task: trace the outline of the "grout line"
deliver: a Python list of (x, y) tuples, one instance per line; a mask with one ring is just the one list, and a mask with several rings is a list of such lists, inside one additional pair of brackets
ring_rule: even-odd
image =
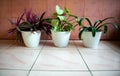
[[(58, 72), (63, 71), (64, 71), (67, 72), (65, 71), (72, 72), (87, 72), (89, 70), (31, 70), (34, 71), (60, 71)], [(28, 71), (30, 70), (24, 69), (14, 69), (4, 68), (0, 68), (0, 70), (17, 70), (24, 71)], [(120, 71), (120, 70), (90, 70), (93, 71)]]
[(79, 54), (83, 60), (87, 68), (91, 75), (92, 76), (93, 76), (93, 74), (89, 67), (88, 66), (82, 55), (77, 46), (75, 42), (74, 41), (75, 47), (76, 45), (77, 50), (79, 53)]
[(93, 71), (120, 71), (120, 70), (90, 70)]
[(38, 71), (51, 72), (90, 72), (87, 70), (31, 70), (34, 71)]
[(29, 76), (30, 73), (37, 60), (40, 55), (40, 54), (42, 51), (42, 50), (44, 47), (47, 41), (47, 39), (44, 44), (40, 50), (40, 51), (37, 56), (35, 60), (28, 73), (27, 76)]

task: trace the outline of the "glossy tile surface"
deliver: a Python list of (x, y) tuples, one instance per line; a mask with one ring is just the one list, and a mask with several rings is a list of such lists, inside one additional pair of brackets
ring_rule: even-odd
[(27, 76), (28, 71), (15, 70), (0, 70), (0, 76)]
[(82, 59), (77, 50), (69, 49), (60, 49), (62, 50), (58, 49), (57, 50), (55, 49), (45, 50), (43, 49), (39, 57), (38, 56), (38, 60), (36, 62), (35, 66), (32, 68), (36, 70), (36, 69), (39, 70), (87, 70), (87, 69)]
[(57, 71), (49, 71), (51, 72), (45, 71), (32, 71), (30, 74), (30, 76), (91, 76), (89, 72), (69, 72), (59, 71), (61, 72)]
[(34, 62), (39, 52), (39, 50), (26, 50), (16, 49), (10, 48), (6, 50), (0, 50), (0, 68), (2, 68), (6, 69), (4, 68), (9, 69), (25, 69), (29, 70)]
[(61, 48), (55, 47), (53, 42), (51, 41), (53, 40), (41, 40), (40, 44), (38, 47), (34, 48), (28, 48), (23, 44), (16, 44), (14, 40), (0, 40), (0, 76), (120, 76), (120, 41), (101, 41), (99, 44), (97, 49), (93, 49), (84, 47), (82, 41), (78, 40), (71, 40), (66, 48)]
[(95, 76), (120, 76), (120, 71), (94, 71), (93, 74)]
[(55, 50), (59, 49), (57, 50), (62, 49), (76, 49), (76, 47), (73, 40), (69, 41), (68, 46), (64, 48), (60, 48), (55, 46), (52, 40), (48, 40), (45, 45), (44, 48), (45, 49), (57, 49)]
[(107, 49), (103, 50), (90, 50), (92, 49), (88, 50), (89, 49), (85, 50), (82, 49), (78, 51), (82, 52), (81, 53), (88, 66), (90, 69), (91, 70), (120, 70), (120, 54), (115, 52), (112, 50), (105, 50)]

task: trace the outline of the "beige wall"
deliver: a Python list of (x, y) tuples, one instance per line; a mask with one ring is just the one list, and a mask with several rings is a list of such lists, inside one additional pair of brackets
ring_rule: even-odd
[[(28, 8), (26, 9), (32, 8), (34, 12), (38, 13), (42, 13), (43, 11), (47, 11), (46, 17), (50, 17), (52, 16), (54, 11), (55, 11), (55, 5), (57, 4), (61, 6), (63, 8), (65, 6), (70, 9), (72, 13), (80, 17), (84, 16), (87, 17), (88, 17), (93, 20), (91, 21), (98, 19), (102, 19), (106, 17), (113, 16), (120, 19), (120, 0), (0, 0), (0, 39), (14, 39), (15, 37), (14, 35), (10, 36), (7, 36), (7, 30), (13, 27), (8, 21), (8, 19), (13, 19), (17, 17), (22, 13), (25, 8)], [(112, 27), (111, 26), (108, 34), (109, 35), (105, 36), (103, 35), (102, 39), (120, 39), (120, 32), (116, 33)], [(78, 26), (75, 31), (72, 32), (71, 39), (78, 39), (78, 30), (79, 32)], [(42, 39), (48, 39), (46, 35), (43, 34), (42, 37)]]

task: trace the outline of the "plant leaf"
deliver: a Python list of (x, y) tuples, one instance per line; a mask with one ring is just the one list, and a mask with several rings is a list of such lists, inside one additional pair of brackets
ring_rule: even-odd
[(8, 30), (8, 35), (11, 35), (16, 32), (16, 28), (13, 28)]
[(22, 23), (21, 23), (19, 27), (16, 29), (19, 31), (24, 30), (28, 31), (29, 30), (30, 32), (31, 27), (33, 30), (32, 26), (34, 25), (32, 25), (28, 22), (24, 22)]
[(74, 29), (73, 25), (71, 25), (73, 24), (66, 21), (65, 23), (68, 25), (64, 26), (63, 30), (64, 28), (64, 31), (70, 31)]
[(71, 17), (75, 17), (73, 18), (78, 19), (78, 17), (72, 14), (67, 14)]
[(57, 4), (56, 6), (56, 12), (58, 15), (62, 15), (64, 12)]
[(55, 20), (52, 20), (51, 25), (54, 27), (58, 26), (59, 22), (57, 19), (53, 19)]
[(92, 35), (94, 38), (96, 34), (96, 30), (95, 27), (93, 27), (91, 28), (92, 34)]
[(84, 28), (80, 29), (79, 36), (78, 34), (79, 39), (81, 39), (82, 33), (87, 30), (87, 27), (82, 27)]
[(116, 29), (117, 31), (119, 29), (117, 25), (114, 23), (108, 22), (110, 23), (105, 23), (101, 25), (98, 27), (97, 26), (97, 30), (98, 30), (105, 25), (108, 25), (106, 26), (110, 25)]
[(43, 12), (41, 16), (40, 15), (40, 20), (39, 21), (43, 20), (43, 18), (46, 12)]
[(100, 22), (95, 26), (96, 28), (100, 26), (99, 25), (103, 23), (105, 21), (109, 19), (115, 18), (113, 17), (108, 17), (102, 20), (100, 20)]
[(108, 29), (107, 25), (104, 25), (104, 28), (103, 33), (106, 34), (108, 30)]
[(29, 11), (25, 10), (26, 18), (27, 21), (31, 23), (32, 21), (31, 15), (32, 13), (32, 9), (28, 10)]
[(79, 26), (83, 26), (82, 22), (84, 19), (85, 18), (81, 18), (76, 20), (79, 25)]
[(65, 7), (64, 10), (65, 13), (70, 14), (70, 10)]
[(19, 26), (21, 20), (22, 20), (25, 13), (24, 13), (19, 17), (18, 17), (17, 21), (16, 26)]
[(66, 20), (65, 16), (59, 16), (57, 17), (61, 20), (59, 21), (65, 21)]
[(97, 20), (95, 21), (93, 26), (95, 27), (97, 23), (101, 22), (101, 20)]
[(17, 26), (17, 25), (16, 21), (13, 21), (9, 19), (7, 20), (13, 25)]
[(53, 18), (45, 18), (44, 21), (48, 22), (46, 23), (51, 23), (52, 19)]
[(92, 24), (89, 18), (85, 18), (88, 22), (91, 27), (92, 25)]

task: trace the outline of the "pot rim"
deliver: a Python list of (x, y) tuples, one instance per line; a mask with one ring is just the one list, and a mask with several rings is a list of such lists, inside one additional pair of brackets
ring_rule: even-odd
[[(83, 31), (86, 32), (93, 32), (91, 31)], [(96, 31), (99, 32), (103, 32), (101, 31)]]
[(20, 31), (23, 32), (42, 32), (38, 30), (39, 31)]
[(72, 32), (70, 31), (55, 31), (51, 30), (51, 32), (62, 32), (60, 33), (65, 32)]

